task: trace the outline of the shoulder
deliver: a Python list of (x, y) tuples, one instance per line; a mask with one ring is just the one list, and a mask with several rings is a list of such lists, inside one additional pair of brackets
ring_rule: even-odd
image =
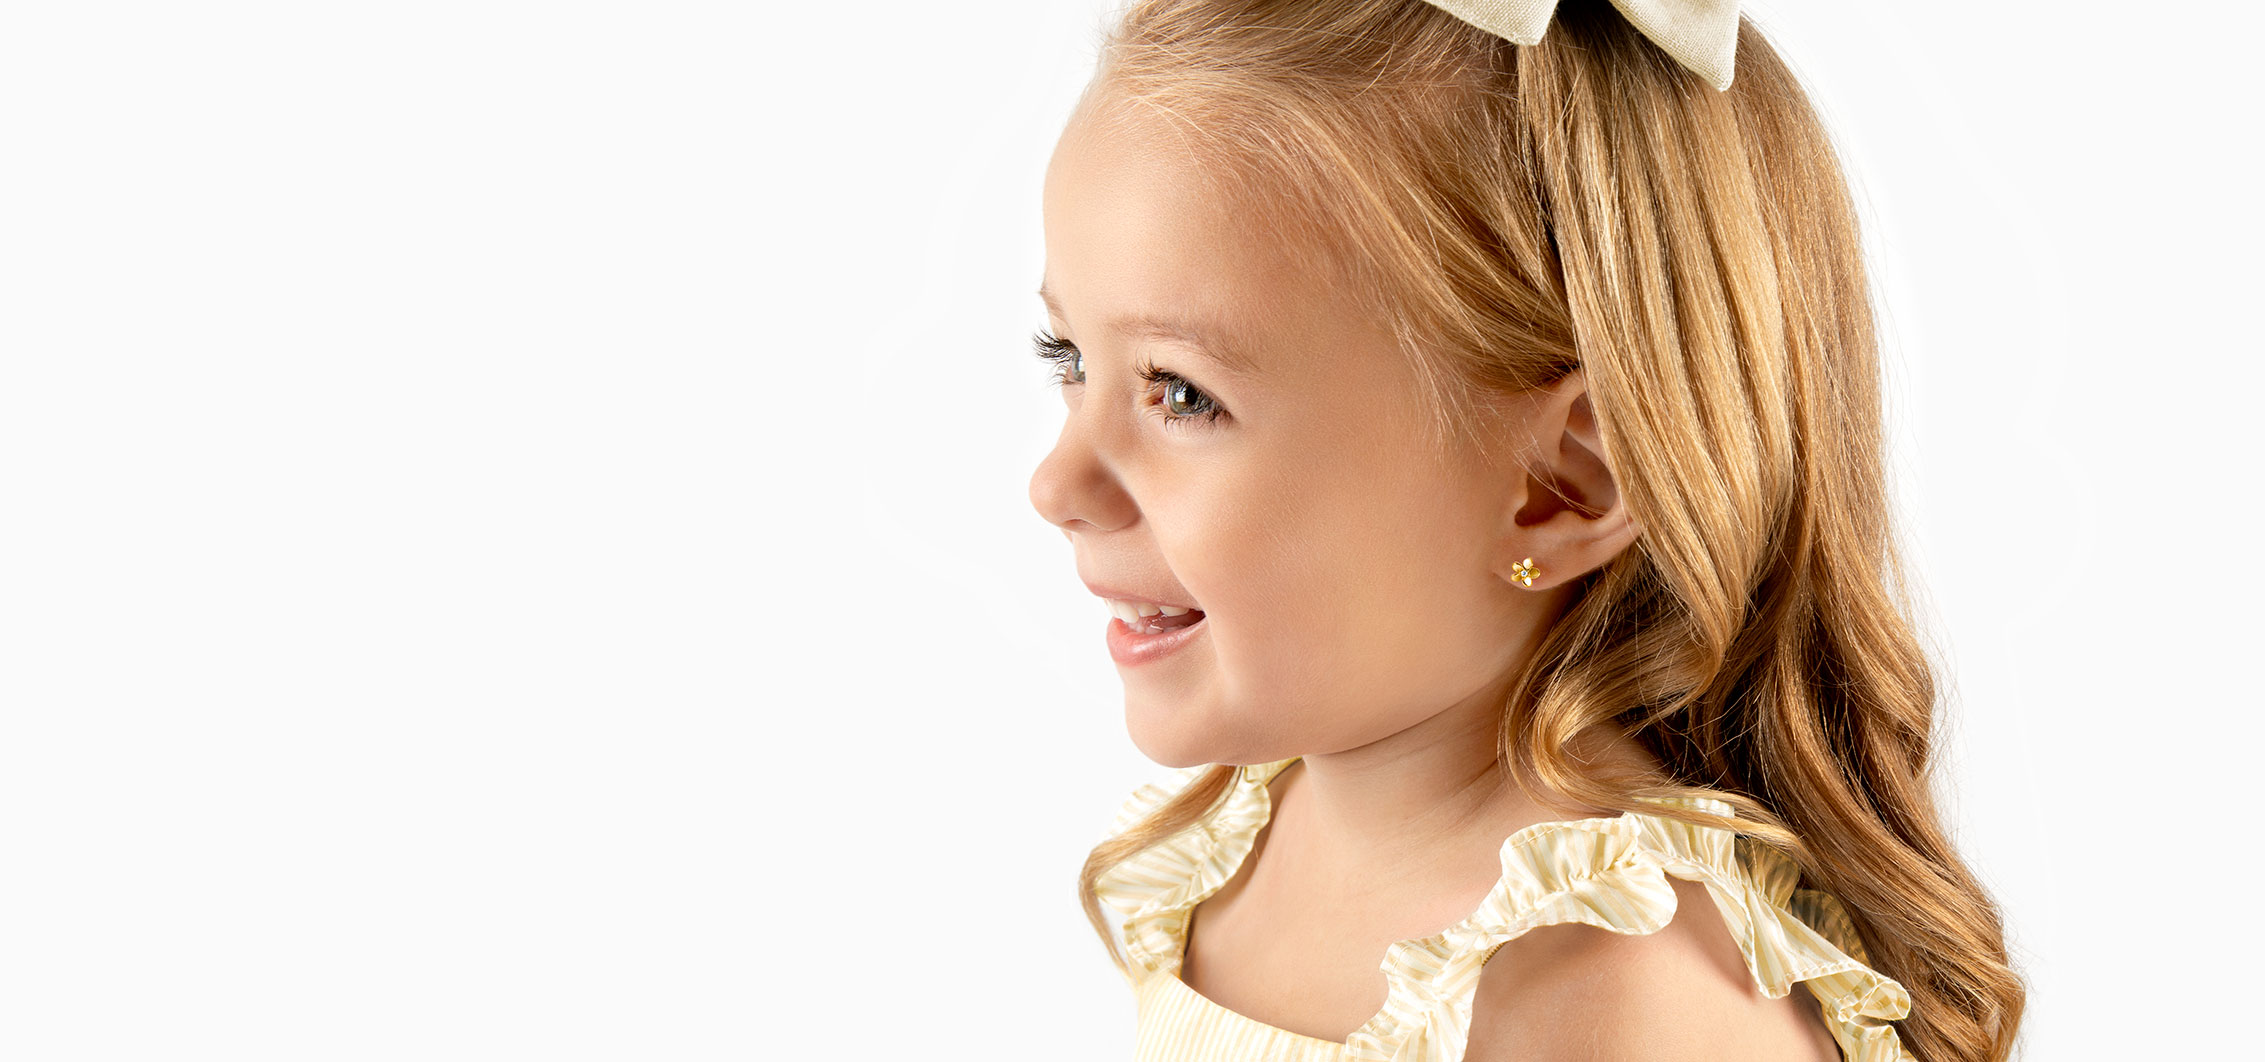
[(1639, 1058), (1837, 1062), (1841, 1056), (1812, 997), (1800, 987), (1778, 1000), (1763, 996), (1719, 910), (1703, 884), (1669, 877), (1678, 897), (1675, 916), (1664, 926), (1649, 934), (1625, 934), (1578, 923), (1543, 925), (1503, 944), (1483, 968), (1473, 999), (1466, 1062), (1561, 1062)]

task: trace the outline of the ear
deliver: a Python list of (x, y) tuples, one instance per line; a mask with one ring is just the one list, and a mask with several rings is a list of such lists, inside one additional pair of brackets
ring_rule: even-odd
[(1635, 542), (1640, 530), (1627, 511), (1607, 463), (1586, 386), (1585, 370), (1576, 369), (1555, 382), (1527, 393), (1526, 430), (1512, 475), (1524, 474), (1523, 488), (1510, 492), (1510, 526), (1500, 542), (1495, 574), (1524, 589), (1523, 562), (1531, 558), (1534, 574), (1530, 588), (1536, 591), (1569, 583), (1603, 566)]

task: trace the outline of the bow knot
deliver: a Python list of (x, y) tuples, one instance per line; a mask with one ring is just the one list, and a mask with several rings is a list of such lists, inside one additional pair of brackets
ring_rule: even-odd
[[(1628, 22), (1680, 64), (1697, 73), (1718, 90), (1728, 90), (1732, 81), (1739, 20), (1737, 0), (1611, 0)], [(1558, 0), (1427, 0), (1434, 5), (1472, 25), (1522, 45), (1538, 44), (1552, 16)]]

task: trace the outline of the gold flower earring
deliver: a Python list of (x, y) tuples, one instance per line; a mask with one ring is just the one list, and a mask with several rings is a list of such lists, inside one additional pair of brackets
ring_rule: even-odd
[(1511, 578), (1518, 581), (1524, 586), (1530, 588), (1539, 574), (1539, 570), (1530, 556), (1513, 565), (1510, 574)]

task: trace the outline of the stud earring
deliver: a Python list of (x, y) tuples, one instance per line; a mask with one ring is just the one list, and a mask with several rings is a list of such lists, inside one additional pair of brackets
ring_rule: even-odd
[(1510, 574), (1511, 578), (1518, 581), (1524, 586), (1531, 587), (1539, 573), (1538, 567), (1534, 564), (1533, 559), (1529, 557), (1513, 565)]

